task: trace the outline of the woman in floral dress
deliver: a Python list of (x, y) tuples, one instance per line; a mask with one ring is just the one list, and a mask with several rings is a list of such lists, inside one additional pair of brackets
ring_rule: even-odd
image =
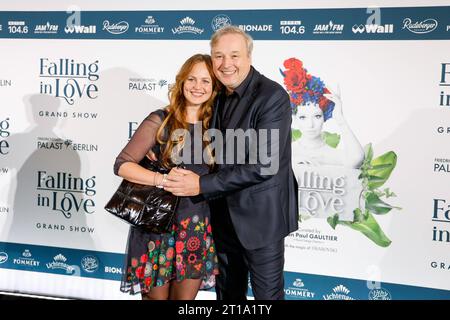
[[(181, 197), (176, 212), (176, 220), (170, 233), (156, 234), (131, 226), (128, 239), (126, 259), (121, 290), (133, 294), (141, 293), (144, 299), (195, 299), (199, 289), (208, 289), (215, 285), (215, 276), (218, 272), (217, 259), (211, 231), (209, 205), (200, 197)], [(138, 163), (151, 151), (157, 155), (160, 162), (168, 168), (173, 167), (173, 151), (185, 160), (183, 153), (190, 151), (191, 158), (183, 162), (186, 168), (200, 175), (209, 173), (212, 163), (212, 156), (202, 157), (201, 163), (194, 163), (195, 143), (201, 143), (205, 155), (211, 155), (210, 148), (206, 141), (194, 141), (194, 130), (200, 130), (200, 137), (208, 128), (212, 113), (212, 107), (218, 84), (213, 73), (210, 55), (197, 54), (191, 57), (184, 63), (176, 77), (176, 84), (169, 90), (170, 105), (163, 109), (153, 112), (144, 119), (129, 142), (117, 157), (114, 167), (114, 173), (132, 182), (163, 187), (166, 180), (164, 176), (141, 167)], [(185, 134), (183, 138), (173, 139), (171, 134), (177, 129), (184, 129)]]

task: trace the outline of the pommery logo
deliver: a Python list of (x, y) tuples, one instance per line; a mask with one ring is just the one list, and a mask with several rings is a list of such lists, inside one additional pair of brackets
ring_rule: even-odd
[(323, 295), (324, 300), (356, 300), (353, 298), (349, 295), (350, 291), (350, 290), (343, 285), (342, 284), (337, 286), (332, 289), (333, 292), (331, 294)]
[(292, 285), (287, 288), (284, 289), (286, 297), (291, 298), (289, 297), (293, 297), (296, 299), (302, 298), (309, 299), (314, 299), (315, 297), (315, 292), (309, 291), (305, 286), (304, 282), (300, 278), (296, 278), (292, 283)]

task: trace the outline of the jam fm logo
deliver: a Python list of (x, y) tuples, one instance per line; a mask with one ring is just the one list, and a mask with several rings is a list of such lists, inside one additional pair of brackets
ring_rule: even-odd
[(0, 156), (6, 155), (10, 152), (9, 151), (10, 146), (7, 139), (10, 135), (9, 126), (10, 128), (10, 120), (11, 119), (7, 118), (3, 120), (0, 120)]
[(78, 62), (73, 59), (63, 58), (53, 61), (48, 58), (40, 58), (39, 75), (41, 79), (40, 84), (40, 93), (54, 96), (63, 99), (68, 105), (73, 105), (77, 99), (83, 98), (94, 99), (98, 98), (98, 87), (96, 82), (99, 78), (99, 60), (88, 63), (82, 62)]
[(79, 214), (94, 214), (95, 202), (93, 198), (96, 194), (96, 176), (85, 179), (78, 177), (74, 177), (71, 173), (63, 172), (58, 172), (55, 174), (51, 174), (45, 171), (37, 171), (38, 182), (36, 190), (38, 191), (37, 200), (38, 207), (47, 207), (56, 212), (62, 214), (65, 218), (70, 219), (74, 213)]

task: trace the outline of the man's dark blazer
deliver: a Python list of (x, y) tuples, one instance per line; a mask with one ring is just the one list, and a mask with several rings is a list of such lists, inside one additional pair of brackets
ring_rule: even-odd
[[(200, 191), (206, 199), (210, 201), (212, 212), (212, 216), (226, 214), (224, 206), (220, 206), (214, 199), (225, 197), (231, 219), (238, 238), (245, 249), (251, 250), (261, 248), (280, 240), (292, 232), (298, 229), (298, 189), (291, 163), (291, 110), (289, 97), (286, 91), (277, 83), (265, 77), (253, 68), (253, 74), (247, 89), (234, 110), (227, 127), (246, 131), (248, 129), (279, 129), (279, 139), (272, 140), (270, 131), (267, 135), (269, 139), (267, 149), (272, 157), (278, 158), (279, 164), (278, 171), (272, 175), (263, 175), (261, 169), (266, 168), (259, 158), (256, 164), (218, 164), (216, 172), (200, 177)], [(220, 129), (220, 118), (218, 114), (218, 102), (216, 101), (210, 128)], [(245, 156), (249, 155), (249, 144), (245, 144)], [(278, 143), (279, 154), (273, 153)], [(230, 142), (224, 138), (225, 148)]]

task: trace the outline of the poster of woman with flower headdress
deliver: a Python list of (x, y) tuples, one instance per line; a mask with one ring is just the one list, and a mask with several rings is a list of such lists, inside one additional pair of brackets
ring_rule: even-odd
[[(299, 203), (300, 221), (305, 221), (311, 218), (318, 218), (325, 219), (334, 230), (339, 223), (362, 232), (378, 245), (384, 247), (391, 243), (371, 215), (371, 211), (378, 215), (380, 207), (391, 210), (390, 206), (379, 198), (380, 194), (374, 187), (374, 181), (381, 181), (374, 170), (390, 168), (389, 175), (393, 168), (392, 163), (383, 163), (377, 167), (370, 164), (373, 155), (369, 144), (366, 149), (366, 153), (344, 117), (341, 96), (339, 86), (333, 91), (326, 87), (324, 82), (318, 77), (309, 73), (301, 60), (294, 57), (285, 60), (280, 71), (284, 79), (284, 85), (290, 97), (292, 116), (292, 159), (293, 167), (299, 186)], [(394, 152), (388, 156), (396, 157)]]

